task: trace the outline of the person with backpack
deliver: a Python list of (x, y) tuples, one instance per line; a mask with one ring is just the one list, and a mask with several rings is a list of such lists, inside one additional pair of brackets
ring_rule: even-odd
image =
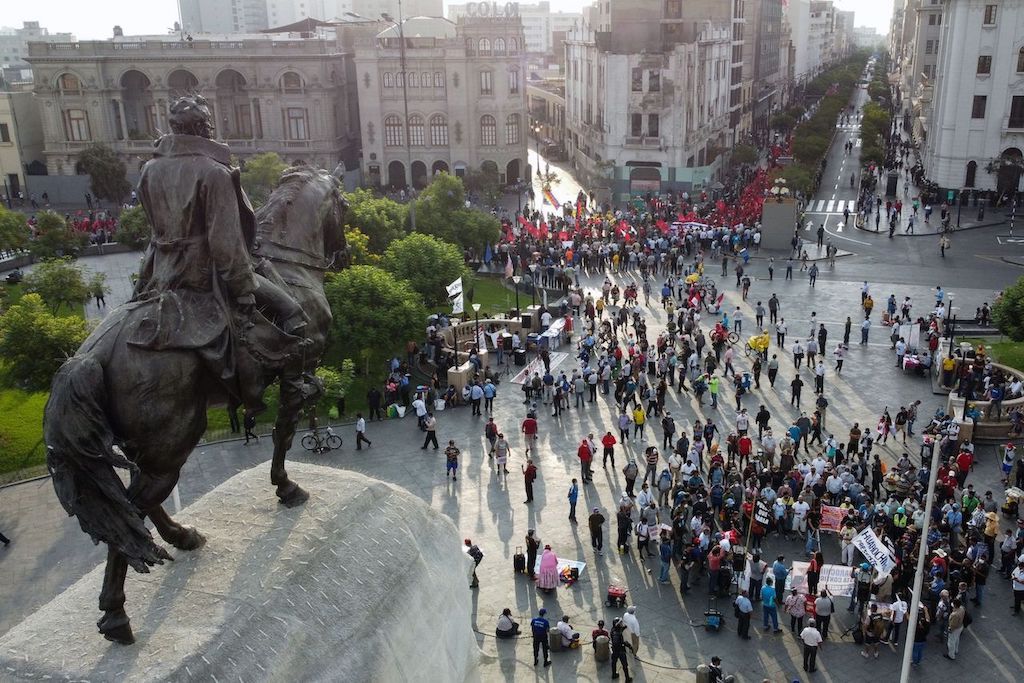
[(625, 466), (622, 471), (626, 480), (626, 494), (631, 498), (635, 498), (634, 490), (635, 482), (639, 473), (638, 466), (634, 458), (630, 458), (629, 462)]
[(476, 568), (482, 560), (484, 555), (480, 548), (476, 545), (472, 543), (471, 539), (468, 538), (464, 540), (464, 545), (468, 548), (467, 553), (473, 560), (474, 564), (472, 574), (472, 580), (470, 584), (470, 588), (476, 588), (480, 586), (476, 572)]
[(673, 478), (669, 469), (663, 469), (658, 480), (657, 485), (659, 496), (659, 503), (663, 508), (670, 509), (669, 502), (669, 496), (671, 492), (673, 484)]
[(538, 611), (538, 616), (533, 618), (530, 623), (533, 640), (533, 650), (534, 666), (538, 665), (538, 656), (540, 651), (543, 650), (544, 660), (543, 664), (545, 667), (551, 665), (548, 635), (550, 628), (550, 623), (545, 617), (546, 613), (546, 609), (542, 608)]

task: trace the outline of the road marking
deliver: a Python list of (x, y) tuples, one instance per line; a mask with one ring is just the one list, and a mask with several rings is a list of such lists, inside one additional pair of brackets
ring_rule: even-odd
[(825, 226), (827, 233), (839, 239), (867, 246), (871, 246), (871, 243), (858, 240), (841, 235), (836, 232), (832, 232), (828, 231), (827, 226), (828, 221), (829, 217), (826, 218), (822, 226)]
[(1024, 244), (1024, 237), (1016, 237), (1004, 235), (996, 235), (998, 244)]
[(843, 222), (839, 222), (836, 229), (836, 232), (842, 232), (844, 228), (844, 224)]
[(825, 205), (825, 200), (818, 200), (817, 205), (817, 211), (819, 212), (823, 210)]
[(833, 200), (828, 201), (827, 206), (827, 212), (832, 212), (835, 202), (833, 201), (834, 199), (834, 194), (833, 196)]

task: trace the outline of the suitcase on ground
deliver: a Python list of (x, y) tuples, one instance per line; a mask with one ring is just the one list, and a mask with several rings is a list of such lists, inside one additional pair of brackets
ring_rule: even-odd
[(517, 546), (513, 559), (514, 573), (526, 573), (526, 558), (522, 551), (522, 546)]

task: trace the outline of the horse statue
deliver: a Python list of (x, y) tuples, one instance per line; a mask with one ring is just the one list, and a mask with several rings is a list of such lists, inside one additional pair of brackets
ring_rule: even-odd
[[(126, 645), (135, 641), (124, 605), (127, 567), (143, 573), (173, 557), (155, 541), (143, 522), (148, 515), (162, 540), (180, 550), (197, 550), (206, 540), (196, 529), (178, 524), (161, 506), (178, 481), (180, 470), (206, 430), (208, 405), (239, 394), (231, 384), (246, 378), (255, 385), (240, 393), (259, 396), (274, 382), (280, 384), (280, 403), (273, 436), (271, 481), (282, 504), (301, 505), (309, 495), (289, 478), (284, 464), (303, 408), (317, 396), (311, 379), (326, 343), (332, 317), (323, 289), (324, 274), (345, 250), (343, 226), (346, 206), (336, 178), (325, 171), (302, 166), (287, 168), (265, 206), (253, 215), (227, 155), (215, 148), (209, 152), (215, 159), (199, 159), (209, 146), (226, 147), (208, 139), (210, 129), (200, 129), (158, 141), (156, 157), (148, 163), (140, 183), (140, 197), (155, 230), (148, 254), (163, 252), (163, 261), (147, 256), (134, 297), (109, 315), (56, 373), (44, 415), (47, 462), (60, 503), (95, 543), (105, 542), (109, 549), (99, 607), (104, 614), (96, 624), (106, 639)], [(212, 293), (166, 287), (168, 263), (179, 266), (175, 277), (192, 272), (190, 258), (201, 260), (201, 277), (218, 279), (217, 270), (230, 271), (262, 280), (258, 290), (287, 300), (286, 310), (303, 317), (287, 334), (268, 321), (272, 306), (258, 297), (238, 306), (227, 302), (224, 288), (212, 287)], [(200, 208), (206, 189), (189, 198), (188, 211), (175, 211), (159, 201), (167, 179), (160, 177), (160, 159), (181, 161), (166, 167), (185, 188), (199, 187), (190, 173), (227, 192), (227, 201), (210, 193), (205, 210)], [(225, 225), (238, 225), (237, 196), (243, 220), (254, 217), (249, 252), (217, 254), (216, 269), (201, 258)], [(195, 236), (171, 239), (161, 233), (160, 223), (203, 214), (210, 231), (199, 245)], [(114, 468), (130, 470), (130, 483), (126, 488)], [(217, 376), (209, 370), (229, 365), (236, 371)], [(225, 204), (235, 208), (235, 215), (209, 215), (226, 211)], [(226, 312), (223, 323), (213, 324), (220, 310)], [(150, 163), (152, 188), (145, 185)], [(211, 355), (223, 362), (210, 366)]]

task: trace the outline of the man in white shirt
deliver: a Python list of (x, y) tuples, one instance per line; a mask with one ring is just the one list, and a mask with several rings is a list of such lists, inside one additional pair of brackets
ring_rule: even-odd
[(365, 442), (368, 448), (372, 446), (372, 442), (366, 438), (365, 434), (366, 432), (366, 422), (361, 413), (357, 413), (357, 419), (356, 426), (357, 438), (356, 442), (357, 450), (361, 450), (361, 444)]
[(421, 397), (418, 396), (413, 400), (412, 405), (416, 414), (419, 426), (422, 428), (424, 424), (427, 413), (427, 410), (425, 402)]
[(794, 503), (793, 507), (794, 515), (799, 531), (802, 535), (806, 533), (807, 521), (807, 514), (811, 508), (802, 497)]
[(1014, 615), (1019, 615), (1021, 611), (1021, 603), (1024, 602), (1024, 559), (1019, 558), (1017, 566), (1011, 574), (1011, 582), (1014, 595)]
[(891, 623), (886, 637), (886, 641), (895, 647), (899, 645), (899, 640), (900, 630), (908, 610), (908, 605), (903, 599), (898, 591), (895, 595), (895, 600), (890, 604), (891, 614)]
[(636, 606), (629, 606), (626, 612), (622, 617), (622, 621), (625, 625), (630, 635), (633, 652), (635, 660), (639, 658), (638, 652), (640, 633), (640, 626), (637, 617), (635, 616)]
[(816, 659), (818, 648), (823, 642), (823, 638), (816, 627), (816, 623), (814, 619), (810, 619), (807, 627), (802, 630), (799, 636), (803, 643), (803, 669), (807, 672), (816, 672)]

